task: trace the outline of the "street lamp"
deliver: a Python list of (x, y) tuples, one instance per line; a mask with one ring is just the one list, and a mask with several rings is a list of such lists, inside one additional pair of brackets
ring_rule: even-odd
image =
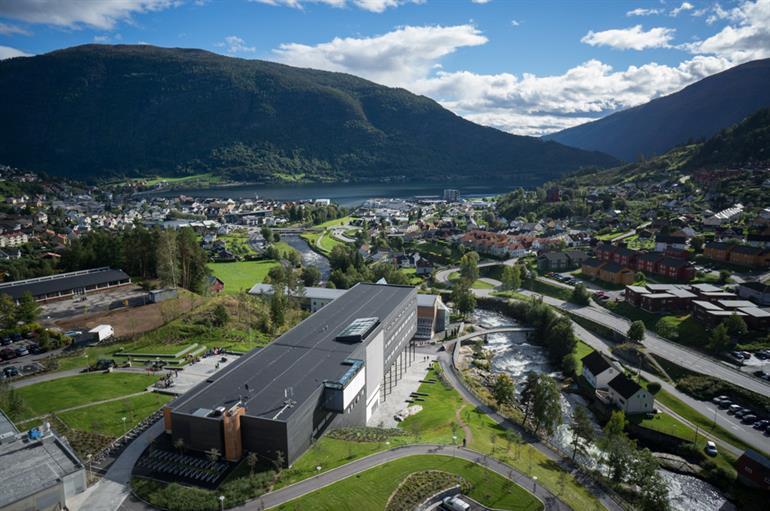
[(456, 457), (457, 445), (457, 436), (455, 435), (452, 436), (453, 441), (453, 445), (455, 453), (455, 457)]
[[(91, 480), (92, 478), (92, 464), (91, 466), (92, 458), (92, 454), (90, 453), (85, 457), (87, 457), (88, 469), (88, 480)], [(87, 480), (87, 485), (88, 483), (89, 482)]]
[(218, 498), (220, 502), (220, 507), (221, 511), (224, 511), (224, 503), (225, 497), (224, 495), (220, 495)]
[(538, 476), (534, 476), (532, 477), (533, 481), (533, 491), (536, 491), (537, 485)]
[(126, 429), (126, 424), (127, 416), (126, 418), (125, 416), (121, 418), (123, 425), (123, 435), (125, 436), (127, 432)]

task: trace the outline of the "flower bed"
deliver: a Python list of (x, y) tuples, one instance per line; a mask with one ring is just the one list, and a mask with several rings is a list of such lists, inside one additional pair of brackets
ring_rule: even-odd
[(436, 470), (429, 470), (411, 474), (405, 478), (389, 498), (385, 511), (412, 511), (426, 499), (443, 490), (459, 485), (462, 493), (468, 493), (473, 485), (458, 475)]
[(340, 440), (360, 442), (384, 442), (394, 437), (405, 436), (409, 433), (401, 429), (393, 428), (361, 427), (349, 427), (347, 428), (338, 428), (327, 433), (328, 437)]

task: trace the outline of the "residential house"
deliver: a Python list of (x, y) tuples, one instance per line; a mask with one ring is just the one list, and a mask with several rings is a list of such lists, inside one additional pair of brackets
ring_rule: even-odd
[(715, 261), (728, 262), (730, 258), (730, 253), (734, 245), (732, 244), (721, 242), (709, 242), (704, 245), (703, 254), (705, 257)]
[(208, 287), (209, 293), (213, 294), (217, 294), (224, 290), (225, 285), (223, 281), (217, 277), (213, 276), (208, 276)]
[(416, 275), (430, 275), (433, 271), (433, 263), (426, 259), (421, 257), (416, 263), (415, 270)]
[(755, 281), (741, 283), (737, 287), (737, 295), (743, 298), (748, 299), (761, 306), (770, 306), (770, 285)]
[(581, 250), (566, 250), (565, 253), (569, 259), (571, 266), (575, 268), (580, 267), (584, 261), (585, 261), (590, 257), (585, 251)]
[(740, 481), (748, 486), (758, 488), (766, 492), (770, 492), (770, 460), (766, 457), (751, 449), (746, 449), (736, 462), (736, 469), (739, 481)]
[(586, 276), (592, 278), (599, 278), (599, 271), (604, 262), (597, 258), (589, 258), (582, 263), (581, 268), (581, 272)]
[(21, 231), (11, 231), (0, 234), (0, 248), (14, 247), (18, 247), (26, 244), (29, 240), (29, 236), (25, 233)]
[(752, 234), (748, 234), (746, 238), (747, 244), (753, 247), (766, 248), (770, 248), (770, 234), (764, 233), (754, 233)]
[(559, 272), (567, 270), (571, 266), (569, 258), (565, 252), (544, 252), (537, 257), (537, 264), (539, 272)]
[(670, 257), (665, 257), (658, 262), (658, 270), (657, 274), (662, 275), (676, 281), (688, 282), (694, 278), (696, 273), (694, 267), (687, 261), (682, 259)]
[(740, 204), (737, 204), (732, 207), (721, 211), (708, 217), (704, 218), (702, 223), (707, 226), (719, 226), (737, 218), (743, 211), (744, 207)]
[(649, 413), (653, 411), (654, 407), (654, 396), (648, 391), (626, 376), (622, 372), (610, 380), (608, 385), (609, 400), (628, 415)]
[(655, 238), (655, 252), (664, 252), (669, 249), (672, 248), (679, 250), (685, 250), (687, 246), (687, 237), (684, 233), (679, 232), (666, 235), (658, 234)]
[(581, 359), (583, 367), (583, 376), (594, 389), (606, 389), (610, 380), (616, 377), (620, 372), (605, 355), (598, 351), (593, 351)]
[(632, 284), (635, 279), (635, 273), (630, 269), (622, 265), (615, 262), (606, 262), (599, 270), (599, 279), (612, 284), (621, 285), (625, 285)]
[(760, 247), (742, 245), (740, 246), (735, 246), (730, 253), (730, 263), (743, 266), (762, 268), (770, 265), (770, 251)]

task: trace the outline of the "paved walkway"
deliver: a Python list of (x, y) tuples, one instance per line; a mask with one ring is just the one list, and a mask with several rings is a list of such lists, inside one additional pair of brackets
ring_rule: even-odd
[(15, 388), (22, 388), (31, 385), (77, 375), (81, 373), (82, 368), (77, 368), (64, 371), (54, 372), (49, 372), (38, 375), (11, 382), (11, 386)]
[(544, 503), (547, 510), (569, 510), (570, 508), (555, 495), (512, 467), (474, 451), (464, 448), (430, 444), (419, 444), (400, 447), (377, 453), (336, 468), (294, 484), (266, 494), (259, 498), (235, 509), (239, 511), (251, 511), (271, 508), (285, 503), (385, 463), (414, 455), (439, 455), (452, 456), (477, 463), (516, 483), (531, 493)]
[[(451, 356), (445, 351), (440, 354), (439, 361), (452, 386), (460, 393), (462, 397), (491, 418), (499, 425), (504, 428), (514, 430), (521, 434), (525, 441), (548, 458), (560, 465), (562, 469), (572, 473), (572, 467), (566, 464), (560, 455), (541, 442), (522, 426), (502, 416), (482, 402), (468, 389), (456, 373), (451, 363)], [(618, 504), (601, 488), (590, 480), (582, 480), (578, 482), (593, 493), (609, 511), (621, 511), (622, 507)]]
[(76, 499), (68, 499), (68, 504), (71, 510), (96, 511), (114, 511), (119, 508), (130, 493), (130, 485), (131, 473), (136, 462), (152, 441), (163, 432), (163, 422), (159, 420), (131, 442), (110, 467), (104, 477), (86, 493), (85, 497), (75, 502), (70, 501)]

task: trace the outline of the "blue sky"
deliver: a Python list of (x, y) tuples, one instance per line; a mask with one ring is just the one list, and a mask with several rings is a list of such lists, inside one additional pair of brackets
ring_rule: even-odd
[(652, 1), (373, 0), (0, 0), (0, 58), (37, 54), (84, 43), (131, 44), (202, 48), (233, 57), (267, 59), (300, 66), (350, 72), (390, 86), (400, 86), (433, 98), (465, 118), (512, 132), (537, 135), (584, 122), (677, 90), (697, 80), (740, 63), (770, 56), (770, 0), (695, 1)]

